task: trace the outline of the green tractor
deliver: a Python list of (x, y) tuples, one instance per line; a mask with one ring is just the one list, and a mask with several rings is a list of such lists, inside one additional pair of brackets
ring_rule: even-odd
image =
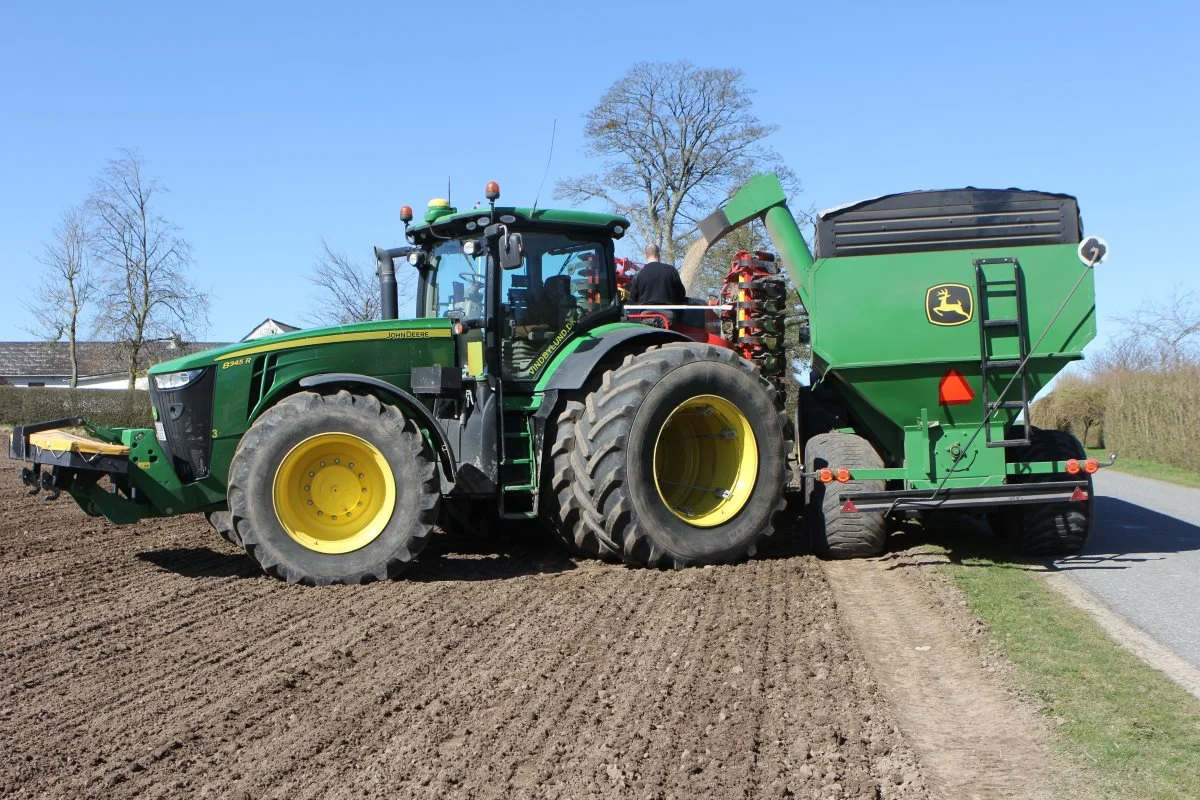
[[(1073, 442), (1029, 427), (1028, 399), (1095, 335), (1091, 269), (1104, 254), (1101, 241), (1083, 238), (1073, 197), (974, 190), (892, 196), (826, 213), (818, 223), (815, 262), (774, 175), (757, 177), (700, 226), (704, 248), (752, 220), (762, 220), (810, 317), (814, 380), (801, 389), (796, 417), (783, 414), (782, 312), (787, 303), (780, 269), (770, 254), (739, 254), (720, 305), (681, 308), (653, 326), (654, 309), (624, 309), (614, 247), (630, 223), (617, 215), (495, 206), (500, 189), (487, 185), (488, 208), (463, 212), (434, 200), (418, 224), (404, 207), (408, 247), (377, 251), (385, 320), (247, 341), (160, 364), (149, 371), (155, 429), (108, 429), (77, 418), (15, 427), (10, 455), (33, 464), (21, 473), (32, 491), (69, 492), (87, 513), (125, 524), (149, 517), (204, 511), (216, 530), (280, 579), (308, 584), (357, 583), (397, 576), (418, 556), (436, 526), (484, 526), (499, 520), (543, 520), (572, 552), (642, 567), (732, 562), (751, 555), (780, 519), (788, 489), (805, 492), (805, 518), (814, 549), (834, 558), (881, 553), (889, 518), (952, 509), (983, 513), (1018, 532), (1027, 550), (1053, 552), (1080, 548), (1089, 526), (1090, 472), (1097, 468)], [(396, 263), (418, 273), (415, 319), (396, 320)], [(82, 424), (86, 437), (64, 430)]]

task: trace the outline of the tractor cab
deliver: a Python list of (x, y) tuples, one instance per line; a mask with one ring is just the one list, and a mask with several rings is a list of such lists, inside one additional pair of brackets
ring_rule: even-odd
[[(629, 222), (618, 216), (588, 212), (492, 207), (460, 213), (445, 200), (433, 200), (420, 223), (407, 226), (407, 238), (414, 247), (405, 260), (418, 271), (416, 317), (453, 319), (467, 350), (468, 371), (500, 375), (507, 382), (534, 382), (557, 351), (577, 333), (620, 318), (612, 241), (624, 235)], [(412, 217), (406, 206), (401, 218)], [(472, 359), (472, 341), (478, 353)]]

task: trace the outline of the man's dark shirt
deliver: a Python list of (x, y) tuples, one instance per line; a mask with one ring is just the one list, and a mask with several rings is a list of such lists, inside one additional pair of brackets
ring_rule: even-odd
[(686, 291), (675, 267), (662, 262), (654, 261), (646, 264), (637, 274), (631, 282), (626, 301), (630, 305), (683, 305), (686, 301)]

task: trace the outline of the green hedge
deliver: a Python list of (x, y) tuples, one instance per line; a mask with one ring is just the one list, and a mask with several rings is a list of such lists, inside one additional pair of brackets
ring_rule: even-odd
[(1103, 381), (1108, 393), (1104, 425), (1106, 447), (1126, 457), (1165, 464), (1200, 472), (1200, 450), (1196, 444), (1196, 433), (1200, 428), (1200, 367), (1185, 367), (1180, 369), (1161, 372), (1139, 371), (1122, 372), (1104, 376)]
[(81, 417), (107, 426), (145, 428), (153, 427), (148, 392), (139, 390), (62, 389), (52, 388), (23, 388), (11, 386), (0, 386), (0, 424), (12, 425), (74, 417)]

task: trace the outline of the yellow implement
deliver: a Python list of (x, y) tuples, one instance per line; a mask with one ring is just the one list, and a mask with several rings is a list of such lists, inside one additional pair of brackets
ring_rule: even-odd
[(96, 454), (121, 456), (129, 454), (129, 448), (119, 444), (113, 444), (82, 436), (60, 429), (52, 429), (28, 435), (28, 440), (31, 445), (55, 453), (74, 452), (86, 455)]

